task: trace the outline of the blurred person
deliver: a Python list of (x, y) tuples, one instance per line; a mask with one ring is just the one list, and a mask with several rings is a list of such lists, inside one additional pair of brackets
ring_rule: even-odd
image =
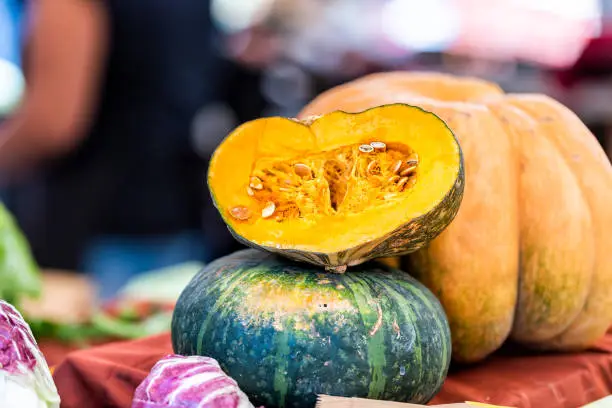
[(14, 114), (0, 124), (0, 180), (9, 185), (12, 209), (29, 239), (38, 262), (44, 267), (87, 271), (100, 283), (102, 298), (109, 298), (132, 274), (189, 260), (208, 261), (237, 247), (211, 203), (205, 184), (206, 161), (215, 144), (199, 155), (194, 150), (191, 135), (194, 118), (202, 107), (224, 98), (232, 70), (215, 50), (216, 34), (210, 17), (209, 0), (152, 0), (145, 2), (134, 0), (19, 0), (27, 3), (27, 34), (24, 50), (24, 68), (27, 86), (22, 102)]

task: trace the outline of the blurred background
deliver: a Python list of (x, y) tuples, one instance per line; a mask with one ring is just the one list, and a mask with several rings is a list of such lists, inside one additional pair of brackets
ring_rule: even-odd
[(131, 277), (145, 271), (187, 261), (207, 262), (238, 248), (213, 207), (205, 183), (206, 162), (217, 145), (228, 132), (244, 121), (270, 115), (293, 116), (319, 92), (368, 73), (390, 70), (430, 70), (476, 76), (498, 82), (507, 92), (541, 92), (557, 98), (580, 115), (610, 154), (612, 149), (612, 0), (217, 0), (149, 0), (105, 0), (93, 3), (74, 0), (0, 0), (0, 199), (13, 212), (27, 236), (41, 267), (82, 272), (99, 282), (102, 299), (111, 297)]

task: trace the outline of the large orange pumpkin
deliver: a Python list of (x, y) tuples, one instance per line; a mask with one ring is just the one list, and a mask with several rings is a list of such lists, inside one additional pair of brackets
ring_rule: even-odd
[(454, 360), (464, 362), (479, 361), (494, 351), (510, 336), (516, 341), (536, 348), (552, 350), (578, 350), (590, 346), (603, 335), (612, 322), (612, 166), (597, 141), (581, 121), (568, 109), (548, 96), (529, 94), (506, 94), (496, 85), (481, 80), (440, 74), (395, 72), (371, 75), (330, 90), (320, 95), (303, 110), (302, 117), (327, 113), (336, 110), (355, 112), (379, 105), (400, 102), (417, 105), (435, 113), (445, 121), (458, 137), (464, 153), (466, 183), (463, 202), (456, 218), (446, 230), (427, 247), (402, 259), (403, 263), (441, 299), (451, 324)]

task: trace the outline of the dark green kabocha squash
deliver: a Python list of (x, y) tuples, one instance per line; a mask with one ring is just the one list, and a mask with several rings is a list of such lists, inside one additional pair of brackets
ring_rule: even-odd
[(297, 262), (266, 252), (250, 249), (240, 251), (210, 263), (187, 285), (177, 302), (172, 323), (172, 342), (175, 353), (186, 355), (201, 355), (215, 358), (227, 374), (234, 378), (256, 406), (277, 407), (314, 407), (317, 394), (325, 394), (421, 403), (426, 403), (438, 392), (447, 374), (451, 353), (449, 325), (439, 302), (425, 287), (403, 272), (376, 262), (365, 263), (351, 268), (344, 274), (327, 273), (313, 265)]

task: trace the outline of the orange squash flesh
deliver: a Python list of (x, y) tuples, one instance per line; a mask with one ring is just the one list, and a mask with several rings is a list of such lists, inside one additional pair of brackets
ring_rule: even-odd
[[(355, 264), (380, 256), (411, 252), (422, 246), (448, 224), (456, 212), (463, 189), (463, 162), (460, 148), (453, 134), (438, 117), (419, 108), (398, 104), (381, 107), (357, 114), (335, 112), (303, 123), (285, 118), (265, 118), (246, 123), (231, 133), (215, 152), (210, 164), (208, 182), (215, 204), (235, 236), (245, 243), (333, 269)], [(452, 192), (453, 204), (433, 222), (420, 228), (420, 222), (411, 226), (412, 237), (405, 237), (407, 224), (438, 211)], [(400, 233), (406, 239), (396, 239), (392, 246), (388, 244), (389, 236)]]

